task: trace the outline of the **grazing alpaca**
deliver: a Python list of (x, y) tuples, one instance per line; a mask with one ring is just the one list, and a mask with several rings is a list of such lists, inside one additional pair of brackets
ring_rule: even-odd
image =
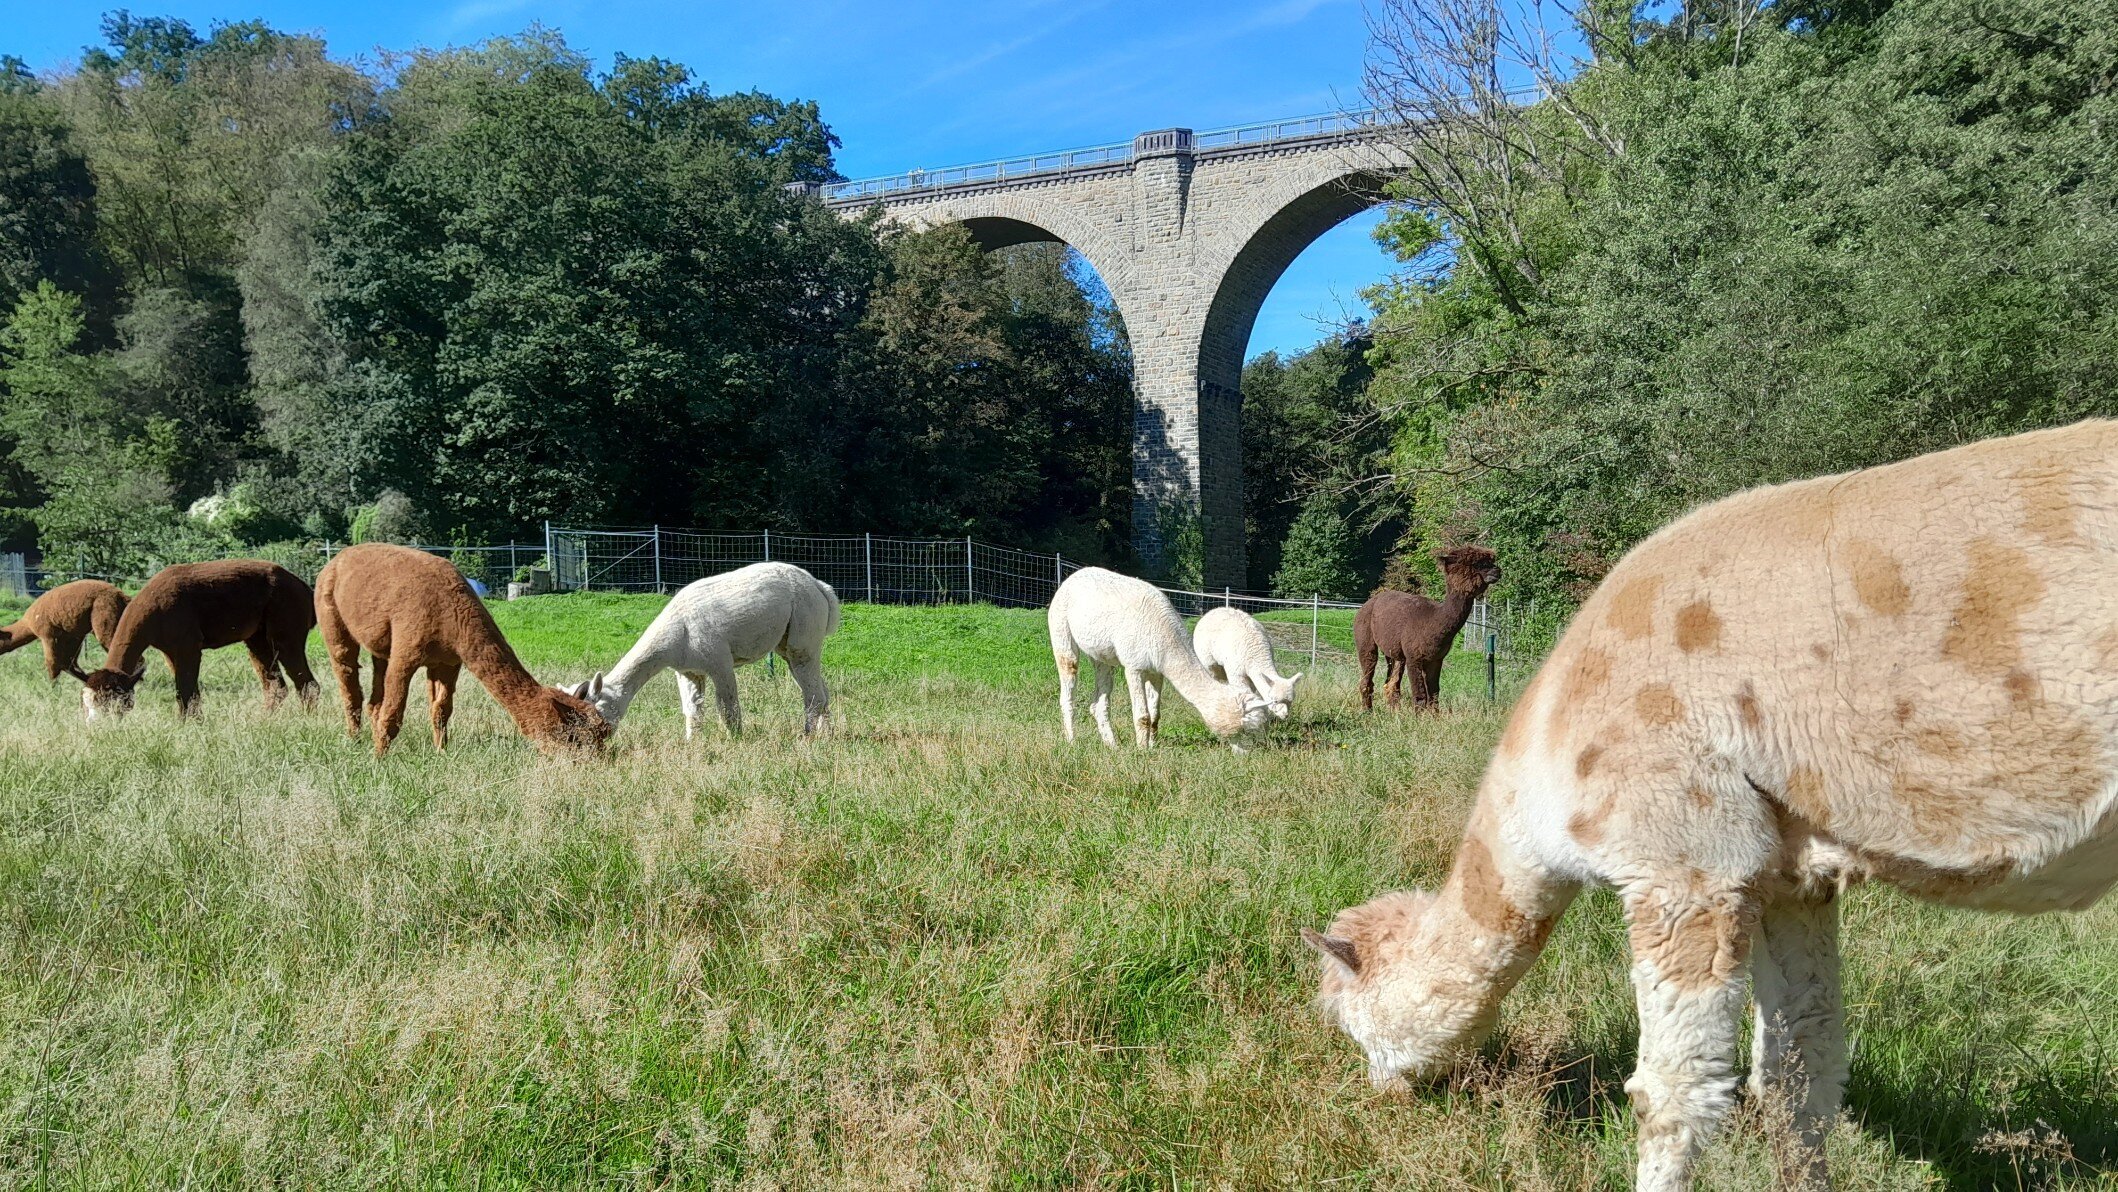
[(540, 685), (525, 669), (466, 580), (449, 561), (409, 548), (381, 542), (352, 546), (334, 556), (319, 573), (315, 600), (317, 621), (341, 689), (349, 734), (357, 739), (361, 726), (360, 650), (365, 647), (372, 655), (373, 685), (368, 697), (377, 757), (385, 754), (402, 726), (413, 672), (426, 669), (433, 741), (437, 750), (445, 748), (457, 678), (466, 666), (509, 713), (524, 736), (541, 745), (599, 750), (613, 727), (583, 701), (559, 689)]
[(1270, 642), (1256, 619), (1241, 610), (1225, 607), (1208, 610), (1193, 627), (1193, 643), (1196, 654), (1214, 678), (1244, 688), (1267, 703), (1269, 714), (1278, 720), (1289, 717), (1295, 688), (1302, 675), (1280, 677), (1274, 663)]
[(1873, 878), (1933, 902), (2023, 913), (2090, 907), (2118, 881), (2118, 422), (2094, 421), (1972, 445), (1870, 470), (1751, 491), (1699, 510), (1652, 536), (1623, 559), (1584, 606), (1516, 707), (1483, 781), (1453, 868), (1438, 894), (1394, 893), (1340, 913), (1329, 935), (1303, 934), (1325, 957), (1320, 1004), (1366, 1050), (1372, 1080), (1433, 1077), (1475, 1045), (1583, 882), (1615, 884), (1628, 917), (1641, 1033), (1636, 1070), (1626, 1084), (1640, 1125), (1639, 1187), (1685, 1188), (1697, 1153), (1729, 1108), (1746, 963), (1756, 1004), (1751, 1090), (1793, 1113), (1786, 1183), (1823, 1183), (1822, 1136), (1838, 1109), (1845, 1072), (1836, 895), (1847, 884)]
[(1415, 678), (1414, 707), (1436, 707), (1443, 663), (1472, 608), (1473, 602), (1502, 577), (1492, 551), (1478, 547), (1462, 547), (1436, 554), (1445, 574), (1445, 597), (1440, 603), (1419, 595), (1393, 590), (1376, 591), (1357, 612), (1354, 620), (1356, 647), (1361, 672), (1360, 693), (1362, 710), (1372, 710), (1377, 654), (1387, 660), (1384, 687), (1388, 706), (1397, 707), (1408, 676)]
[(83, 579), (64, 584), (39, 596), (15, 623), (0, 629), (0, 655), (41, 640), (48, 678), (54, 682), (62, 672), (78, 678), (86, 678), (78, 666), (80, 648), (91, 631), (107, 653), (127, 600), (117, 588), (103, 581)]
[(1105, 745), (1117, 746), (1108, 711), (1114, 666), (1125, 668), (1138, 747), (1153, 747), (1158, 730), (1161, 695), (1165, 678), (1197, 709), (1208, 728), (1241, 752), (1244, 739), (1264, 731), (1269, 715), (1266, 702), (1242, 688), (1216, 680), (1194, 654), (1182, 621), (1165, 595), (1146, 582), (1090, 566), (1067, 576), (1054, 595), (1047, 622), (1058, 672), (1065, 738), (1074, 741), (1073, 692), (1081, 658), (1087, 657), (1094, 666), (1096, 687), (1091, 709)]
[(680, 590), (614, 668), (574, 688), (573, 694), (590, 702), (614, 726), (646, 683), (666, 668), (677, 671), (687, 740), (694, 736), (702, 711), (704, 681), (711, 679), (722, 721), (731, 735), (741, 733), (741, 717), (735, 669), (776, 652), (785, 660), (804, 697), (804, 735), (825, 726), (829, 697), (820, 662), (823, 640), (840, 626), (840, 603), (833, 589), (798, 566), (768, 561), (697, 581)]
[(267, 709), (276, 707), (287, 691), (280, 672), (291, 680), (305, 708), (314, 707), (319, 687), (306, 662), (307, 636), (315, 621), (310, 587), (295, 574), (269, 561), (246, 559), (175, 565), (161, 570), (127, 603), (110, 639), (103, 668), (84, 676), (83, 702), (89, 719), (128, 712), (150, 648), (163, 652), (174, 676), (180, 715), (195, 714), (199, 704), (199, 670), (203, 651), (243, 643), (248, 649), (262, 687)]

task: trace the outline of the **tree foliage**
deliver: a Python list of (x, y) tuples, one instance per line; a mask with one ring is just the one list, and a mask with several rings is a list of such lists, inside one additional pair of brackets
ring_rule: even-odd
[[(386, 55), (371, 72), (329, 58), (321, 41), (248, 20), (211, 27), (117, 11), (74, 71), (38, 79), (11, 58), (0, 67), (0, 299), (17, 309), (0, 384), (0, 501), (21, 512), (0, 539), (18, 545), (31, 524), (53, 560), (117, 538), (102, 513), (59, 514), (89, 492), (50, 464), (55, 436), (101, 427), (76, 453), (84, 469), (129, 478), (99, 510), (137, 507), (161, 538), (345, 536), (364, 512), (442, 541), (504, 540), (544, 520), (973, 533), (1112, 560), (1128, 541), (1130, 355), (1107, 307), (1056, 245), (983, 254), (958, 234), (901, 235), (830, 213), (789, 186), (833, 179), (836, 140), (815, 104), (751, 92), (715, 94), (677, 62), (618, 55), (605, 73), (546, 28), (469, 47)], [(104, 562), (136, 569), (146, 553), (97, 547)]]
[(1579, 591), (1637, 539), (1686, 508), (1750, 485), (1869, 465), (1981, 437), (2118, 411), (2118, 57), (2118, 8), (2108, 0), (1996, 5), (1982, 0), (1910, 0), (1892, 5), (1685, 5), (1673, 12), (1590, 7), (1582, 15), (1593, 58), (1567, 79), (1546, 79), (1551, 98), (1508, 119), (1535, 151), (1502, 167), (1474, 154), (1439, 163), (1506, 206), (1519, 242), (1467, 224), (1415, 173), (1401, 183), (1419, 207), (1393, 218), (1386, 232), (1411, 268), (1379, 294), (1374, 404), (1395, 430), (1397, 497), (1424, 542), (1481, 537), (1500, 547), (1513, 575), (1556, 595)]

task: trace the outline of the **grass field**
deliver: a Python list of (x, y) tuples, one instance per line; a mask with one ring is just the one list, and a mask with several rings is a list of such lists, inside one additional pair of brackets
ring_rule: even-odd
[[(240, 649), (210, 658), (203, 720), (180, 725), (159, 662), (131, 718), (86, 729), (72, 682), (48, 688), (33, 650), (0, 659), (0, 1183), (52, 1187), (1602, 1188), (1628, 1181), (1633, 1123), (1620, 1088), (1635, 1036), (1620, 917), (1608, 894), (1578, 902), (1509, 1008), (1481, 1063), (1437, 1090), (1372, 1093), (1359, 1055), (1309, 1012), (1315, 967), (1294, 932), (1384, 888), (1439, 878), (1500, 721), (1472, 656), (1453, 662), (1442, 716), (1360, 716), (1344, 669), (1322, 673), (1265, 752), (1219, 749), (1181, 704), (1153, 753), (1061, 744), (1041, 612), (853, 606), (827, 652), (835, 733), (817, 744), (798, 739), (799, 696), (784, 672), (743, 671), (748, 735), (684, 742), (671, 678), (641, 696), (603, 761), (542, 758), (467, 678), (449, 752), (430, 749), (419, 696), (399, 747), (383, 762), (345, 738), (335, 707), (264, 715)], [(1848, 899), (1853, 1115), (1831, 1140), (1843, 1187), (2118, 1187), (2118, 902), (2080, 916), (2019, 920), (1945, 912), (1865, 889)], [(540, 677), (573, 680), (613, 661), (660, 606), (650, 597), (561, 596), (496, 607), (496, 615)], [(1746, 1117), (1712, 1151), (1707, 1187), (1768, 1186), (1764, 1136)]]

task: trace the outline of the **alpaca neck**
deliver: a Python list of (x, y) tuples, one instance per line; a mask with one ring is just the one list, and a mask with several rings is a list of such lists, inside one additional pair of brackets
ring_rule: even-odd
[(1447, 627), (1449, 639), (1453, 639), (1467, 621), (1477, 597), (1469, 591), (1452, 585), (1446, 591), (1440, 606), (1444, 622)]
[(636, 695), (658, 674), (671, 666), (671, 662), (660, 653), (657, 643), (648, 641), (654, 632), (651, 626), (649, 634), (645, 635), (603, 676), (602, 687), (607, 705), (604, 709), (605, 718), (614, 725), (623, 717)]
[(1198, 659), (1188, 640), (1180, 638), (1172, 643), (1161, 662), (1160, 671), (1186, 700), (1202, 711), (1233, 696), (1234, 688), (1216, 679)]
[(1578, 893), (1579, 887), (1526, 860), (1508, 845), (1495, 817), (1482, 805), (1474, 813), (1449, 875), (1424, 921), (1428, 947), (1420, 950), (1422, 956), (1454, 970), (1456, 990), (1470, 1003), (1458, 1009), (1473, 1021), (1489, 1025), (1500, 1004), (1543, 950), (1553, 927)]
[(530, 733), (535, 723), (527, 715), (544, 697), (545, 689), (527, 670), (496, 628), (488, 625), (485, 632), (460, 645), (457, 652), (463, 664), (509, 713), (523, 732)]

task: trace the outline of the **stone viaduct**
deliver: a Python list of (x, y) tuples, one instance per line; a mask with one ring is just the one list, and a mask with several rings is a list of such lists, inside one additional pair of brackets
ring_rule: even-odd
[(1372, 115), (1332, 115), (1202, 132), (1179, 128), (1142, 133), (1129, 142), (986, 164), (811, 187), (828, 206), (853, 218), (880, 204), (889, 218), (920, 227), (958, 221), (988, 250), (1026, 242), (1063, 242), (1082, 254), (1110, 291), (1130, 336), (1136, 373), (1133, 533), (1137, 549), (1150, 568), (1164, 562), (1162, 513), (1171, 508), (1195, 510), (1203, 521), (1203, 578), (1211, 586), (1244, 586), (1243, 483), (1239, 432), (1241, 368), (1254, 320), (1271, 287), (1303, 249), (1333, 226), (1376, 201), (1393, 156)]

